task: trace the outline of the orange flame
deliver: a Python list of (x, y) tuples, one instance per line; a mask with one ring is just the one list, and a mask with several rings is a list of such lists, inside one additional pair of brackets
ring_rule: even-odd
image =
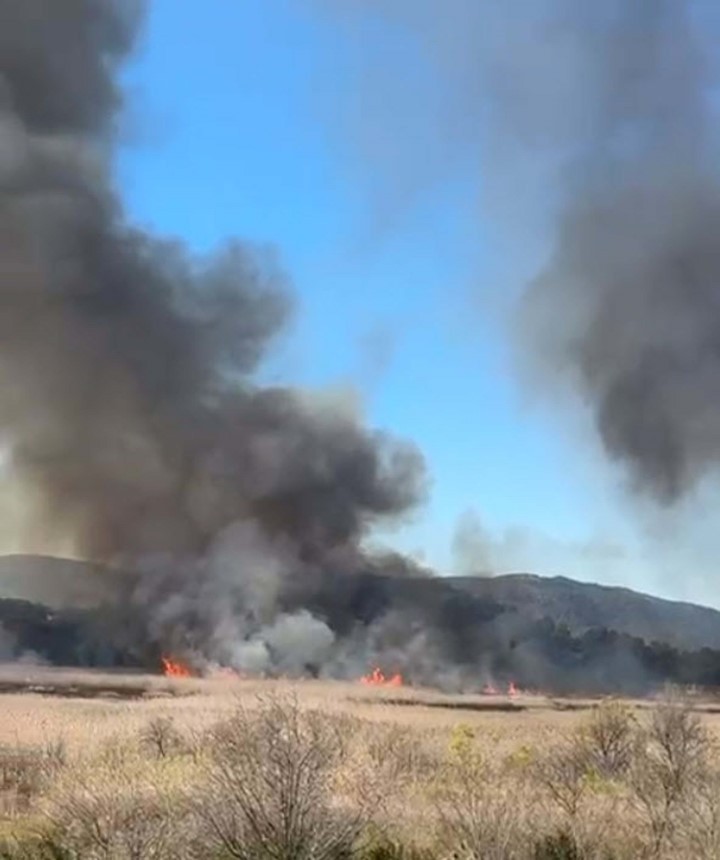
[(379, 667), (375, 667), (370, 674), (361, 677), (360, 683), (371, 686), (398, 687), (402, 686), (404, 682), (401, 674), (397, 673), (391, 676), (387, 676), (381, 671)]
[(166, 677), (179, 678), (185, 678), (192, 677), (193, 674), (190, 668), (186, 665), (178, 661), (173, 660), (168, 657), (162, 657), (161, 660), (163, 667), (163, 672)]

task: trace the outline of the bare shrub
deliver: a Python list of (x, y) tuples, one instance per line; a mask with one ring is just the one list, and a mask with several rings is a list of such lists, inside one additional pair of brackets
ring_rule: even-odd
[(50, 834), (29, 837), (0, 840), (0, 860), (81, 860), (80, 856), (69, 849), (65, 848)]
[(535, 777), (545, 788), (554, 804), (572, 820), (576, 818), (587, 795), (613, 794), (613, 783), (624, 780), (632, 764), (637, 735), (637, 723), (629, 709), (620, 703), (611, 702), (602, 704), (593, 711), (588, 719), (578, 727), (566, 743), (555, 746), (538, 759), (533, 769)]
[(534, 851), (534, 860), (583, 860), (583, 855), (573, 835), (567, 831), (561, 831), (556, 834), (546, 836), (537, 842)]
[(410, 732), (404, 727), (396, 725), (381, 725), (371, 725), (366, 737), (365, 746), (370, 760), (387, 781), (397, 786), (434, 777), (442, 759), (436, 754), (429, 736), (418, 731)]
[(552, 747), (534, 761), (531, 770), (533, 778), (544, 790), (540, 796), (544, 803), (550, 803), (550, 812), (560, 812), (562, 828), (557, 835), (549, 835), (536, 848), (536, 852), (545, 852), (546, 856), (581, 856), (586, 859), (608, 857), (608, 845), (616, 846), (626, 838), (620, 814), (627, 795), (626, 776), (631, 766), (637, 731), (636, 722), (628, 709), (615, 703), (601, 704), (565, 741)]
[(51, 777), (65, 762), (64, 744), (60, 742), (42, 748), (20, 747), (0, 747), (0, 813), (7, 815), (14, 815), (27, 812), (31, 807), (33, 800), (39, 796)]
[(473, 730), (466, 726), (459, 726), (452, 734), (448, 761), (439, 774), (439, 780), (434, 792), (435, 805), (439, 820), (439, 842), (444, 850), (452, 852), (455, 857), (483, 858), (483, 860), (508, 860), (527, 857), (531, 842), (526, 819), (530, 798), (520, 799), (507, 782), (511, 779), (510, 775), (490, 766), (478, 752)]
[(589, 767), (593, 768), (598, 774), (607, 779), (622, 778), (628, 771), (632, 761), (637, 722), (627, 706), (618, 702), (609, 702), (602, 704), (594, 710), (585, 724), (581, 726), (578, 732), (578, 741), (586, 753)]
[(682, 815), (678, 816), (676, 827), (676, 836), (686, 855), (701, 860), (716, 860), (720, 855), (720, 774), (714, 771), (695, 781), (692, 791), (688, 792), (684, 802)]
[(362, 860), (436, 860), (436, 856), (430, 850), (418, 848), (412, 845), (407, 845), (391, 841), (383, 841), (376, 844), (371, 845), (362, 853)]
[(104, 786), (93, 783), (77, 783), (54, 797), (46, 811), (52, 824), (54, 844), (69, 855), (95, 860), (101, 858), (116, 860), (143, 860), (147, 858), (174, 858), (178, 856), (178, 817), (171, 805), (170, 798), (152, 786), (129, 779), (122, 788), (114, 781)]
[(186, 746), (183, 737), (176, 727), (172, 717), (160, 716), (149, 721), (142, 729), (140, 735), (141, 748), (145, 749), (158, 758), (163, 758), (183, 752)]
[(349, 763), (347, 739), (330, 718), (318, 712), (302, 712), (295, 698), (268, 697), (255, 712), (239, 706), (231, 718), (217, 726), (211, 734), (212, 746), (204, 799), (197, 806), (198, 815), (207, 826), (209, 836), (229, 857), (251, 860), (334, 860), (351, 855), (371, 815), (371, 797), (354, 796), (352, 805), (342, 800), (342, 771)]
[(654, 710), (649, 724), (639, 735), (629, 776), (633, 802), (648, 832), (646, 855), (659, 858), (678, 833), (678, 824), (702, 789), (707, 776), (711, 744), (699, 718), (684, 701), (671, 696)]
[(161, 860), (183, 856), (179, 848), (185, 845), (192, 820), (186, 815), (184, 785), (189, 775), (182, 762), (167, 759), (151, 762), (132, 745), (113, 740), (92, 757), (76, 760), (56, 779), (41, 806), (46, 842), (69, 856), (92, 860), (140, 860), (146, 858)]
[(590, 790), (592, 777), (587, 749), (573, 738), (569, 743), (553, 748), (537, 760), (533, 769), (534, 777), (546, 790), (551, 801), (566, 815), (572, 820), (578, 815), (582, 802)]

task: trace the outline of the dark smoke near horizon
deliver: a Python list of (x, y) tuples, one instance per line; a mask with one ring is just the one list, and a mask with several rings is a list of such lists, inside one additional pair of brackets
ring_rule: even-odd
[[(0, 432), (11, 453), (13, 474), (36, 494), (38, 529), (72, 535), (82, 556), (134, 571), (124, 584), (109, 576), (107, 601), (129, 599), (153, 637), (197, 650), (199, 657), (263, 669), (271, 662), (324, 663), (333, 649), (334, 632), (303, 607), (303, 579), (319, 575), (338, 576), (382, 562), (366, 557), (360, 543), (374, 524), (403, 514), (423, 498), (424, 464), (415, 447), (365, 429), (342, 405), (287, 388), (257, 387), (252, 376), (287, 318), (291, 304), (285, 279), (268, 253), (234, 241), (210, 258), (195, 258), (180, 243), (164, 241), (130, 225), (113, 183), (112, 158), (122, 102), (115, 74), (131, 50), (142, 18), (141, 4), (124, 0), (0, 0)], [(288, 589), (297, 597), (286, 613), (279, 602)]]

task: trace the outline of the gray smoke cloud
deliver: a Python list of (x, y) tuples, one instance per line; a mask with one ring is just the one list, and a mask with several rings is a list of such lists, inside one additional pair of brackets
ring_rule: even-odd
[[(558, 367), (567, 369), (590, 404), (606, 451), (628, 467), (634, 486), (663, 503), (675, 503), (718, 465), (720, 454), (720, 409), (717, 396), (720, 373), (720, 259), (715, 242), (720, 223), (720, 189), (716, 164), (718, 124), (712, 95), (715, 82), (693, 15), (699, 4), (666, 0), (652, 3), (602, 5), (602, 12), (562, 19), (558, 5), (552, 24), (565, 30), (585, 68), (591, 98), (567, 133), (568, 174), (554, 249), (547, 267), (529, 290), (523, 319), (532, 344)], [(539, 115), (533, 131), (539, 134), (550, 132)]]
[(475, 510), (468, 510), (458, 518), (452, 541), (453, 569), (457, 575), (489, 577), (499, 574), (518, 573), (530, 573), (544, 575), (558, 575), (574, 578), (581, 574), (584, 580), (606, 582), (627, 582), (639, 570), (647, 574), (646, 568), (653, 566), (637, 552), (633, 552), (621, 543), (599, 534), (583, 540), (559, 540), (535, 528), (517, 525), (501, 530), (491, 529)]
[(308, 613), (280, 610), (280, 596), (287, 582), (323, 569), (340, 575), (365, 563), (360, 543), (375, 523), (402, 515), (424, 496), (424, 462), (413, 446), (367, 429), (351, 411), (291, 389), (258, 387), (252, 376), (292, 311), (289, 286), (271, 251), (234, 241), (210, 257), (193, 257), (181, 243), (149, 235), (130, 224), (113, 180), (113, 152), (123, 107), (116, 73), (133, 46), (142, 18), (142, 3), (119, 0), (0, 0), (0, 438), (9, 451), (13, 479), (31, 488), (37, 530), (71, 536), (81, 556), (141, 572), (133, 581), (133, 604), (146, 615), (156, 635), (239, 665), (273, 660), (285, 668), (295, 648), (317, 661), (328, 647), (333, 633)]
[[(126, 0), (0, 0), (0, 433), (14, 484), (22, 487), (39, 533), (72, 539), (80, 555), (133, 573), (107, 576), (108, 599), (124, 598), (150, 638), (175, 654), (255, 672), (356, 674), (377, 660), (424, 677), (474, 678), (513, 627), (487, 607), (431, 583), (374, 583), (365, 575), (391, 571), (414, 578), (421, 572), (408, 559), (371, 557), (362, 547), (374, 526), (403, 516), (424, 497), (423, 461), (415, 447), (367, 429), (346, 403), (256, 383), (256, 372), (293, 311), (289, 282), (271, 250), (233, 241), (212, 256), (194, 257), (181, 243), (150, 235), (129, 223), (113, 175), (113, 155), (124, 108), (116, 73), (131, 51), (142, 21), (143, 4)], [(331, 9), (384, 20), (406, 49), (367, 54), (373, 66), (357, 125), (341, 123), (389, 183), (395, 204), (412, 205), (422, 191), (473, 162), (486, 200), (511, 229), (527, 209), (544, 219), (552, 250), (521, 304), (521, 342), (543, 377), (569, 375), (589, 404), (607, 452), (625, 464), (637, 486), (663, 502), (676, 502), (718, 463), (720, 414), (715, 388), (720, 352), (720, 319), (715, 283), (720, 267), (713, 240), (720, 210), (715, 158), (714, 70), (705, 47), (715, 30), (703, 16), (711, 5), (685, 0), (592, 3), (559, 0), (477, 3), (472, 0), (388, 0), (375, 4), (349, 0)], [(466, 557), (486, 553), (484, 535), (466, 527), (457, 547)], [(379, 31), (353, 27), (352, 38)]]
[(486, 211), (503, 230), (509, 251), (524, 268), (542, 266), (523, 297), (518, 327), (525, 365), (531, 367), (533, 385), (569, 379), (592, 411), (595, 428), (609, 457), (625, 466), (634, 489), (666, 506), (677, 502), (717, 467), (720, 456), (720, 260), (716, 239), (720, 225), (720, 189), (718, 173), (717, 50), (718, 18), (707, 0), (612, 0), (602, 3), (550, 0), (478, 3), (473, 0), (390, 0), (368, 5), (350, 0), (341, 4), (319, 3), (315, 6), (342, 23), (350, 40), (372, 39), (372, 21), (379, 18), (396, 43), (396, 50), (380, 54), (379, 41), (356, 54), (369, 56), (376, 70), (354, 75), (360, 83), (356, 153), (369, 160), (400, 206), (406, 198), (392, 182), (418, 190), (461, 173), (476, 178)]

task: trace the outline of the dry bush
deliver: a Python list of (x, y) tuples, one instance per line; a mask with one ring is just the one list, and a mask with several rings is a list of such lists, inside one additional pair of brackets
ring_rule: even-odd
[(675, 841), (684, 855), (699, 860), (716, 860), (720, 855), (720, 773), (714, 772), (696, 780), (692, 791), (688, 792), (684, 801), (682, 815), (679, 815), (675, 824)]
[(558, 807), (570, 820), (574, 820), (580, 812), (582, 803), (590, 791), (589, 764), (587, 750), (574, 739), (568, 743), (551, 749), (536, 762), (534, 768), (535, 779), (546, 791), (552, 803)]
[(445, 762), (446, 754), (446, 733), (405, 727), (396, 724), (384, 723), (358, 723), (353, 742), (354, 749), (353, 771), (364, 773), (361, 782), (366, 792), (371, 785), (374, 794), (382, 798), (382, 804), (375, 811), (373, 829), (381, 834), (373, 843), (377, 852), (401, 851), (399, 846), (417, 842), (423, 835), (432, 838), (432, 827), (428, 827), (428, 788), (436, 779)]
[(65, 754), (64, 745), (60, 741), (41, 748), (5, 747), (0, 748), (0, 814), (10, 816), (29, 812), (33, 802), (48, 784), (51, 778), (65, 764)]
[(536, 842), (534, 851), (533, 860), (585, 860), (584, 853), (580, 848), (574, 836), (568, 830), (561, 830), (554, 834), (547, 835)]
[(593, 711), (586, 723), (581, 726), (578, 732), (578, 740), (581, 746), (586, 752), (589, 766), (603, 778), (612, 779), (622, 778), (629, 770), (632, 760), (637, 726), (637, 722), (627, 705), (617, 702), (610, 702), (602, 704)]
[(51, 814), (54, 825), (54, 842), (70, 855), (89, 859), (110, 858), (114, 860), (142, 860), (146, 858), (177, 858), (177, 835), (174, 817), (166, 799), (159, 793), (146, 786), (133, 786), (132, 791), (123, 793), (99, 791), (93, 787), (83, 791), (78, 787), (61, 799), (56, 800)]
[(448, 761), (440, 773), (434, 792), (435, 806), (439, 820), (438, 841), (441, 848), (459, 858), (481, 858), (485, 860), (510, 860), (528, 857), (532, 843), (531, 797), (520, 795), (521, 784), (514, 781), (513, 774), (488, 764), (478, 750), (473, 730), (466, 726), (458, 726), (452, 735)]
[(707, 789), (710, 767), (711, 742), (698, 717), (684, 701), (670, 697), (654, 710), (649, 725), (639, 733), (629, 778), (633, 804), (647, 832), (645, 856), (660, 857), (667, 850), (671, 850), (676, 838), (681, 835), (680, 821), (696, 806), (700, 812), (699, 799)]
[(385, 840), (375, 844), (371, 845), (366, 848), (362, 855), (362, 860), (437, 860), (437, 856), (430, 850), (391, 841)]
[(349, 761), (348, 738), (334, 720), (318, 712), (302, 712), (295, 698), (269, 697), (254, 711), (239, 707), (232, 717), (216, 727), (211, 734), (212, 746), (203, 798), (196, 806), (198, 816), (206, 826), (206, 837), (229, 857), (251, 860), (334, 860), (350, 856), (372, 816), (373, 797), (369, 794), (364, 798), (356, 785), (353, 805), (343, 801), (341, 775)]
[(624, 780), (631, 766), (637, 741), (637, 723), (628, 708), (618, 703), (604, 703), (594, 710), (586, 721), (580, 724), (568, 740), (549, 749), (535, 764), (534, 774), (539, 783), (544, 787), (553, 803), (572, 821), (576, 818), (587, 796), (612, 795), (616, 784)]
[(533, 766), (533, 774), (554, 809), (561, 813), (565, 834), (583, 858), (605, 856), (610, 849), (618, 856), (637, 857), (720, 857), (720, 776), (710, 769), (712, 746), (699, 718), (682, 699), (672, 695), (658, 705), (644, 724), (639, 724), (629, 711), (616, 704), (603, 705), (565, 741), (549, 749)]
[(46, 852), (52, 846), (65, 856), (94, 860), (141, 860), (148, 858), (159, 860), (181, 857), (183, 847), (192, 833), (190, 829), (192, 822), (184, 813), (184, 786), (189, 775), (183, 765), (169, 759), (154, 762), (126, 745), (111, 743), (97, 755), (74, 763), (57, 779), (42, 806), (44, 823), (43, 836)]
[(405, 727), (394, 724), (372, 724), (365, 734), (365, 751), (373, 765), (389, 783), (397, 787), (404, 787), (409, 784), (432, 780), (443, 760), (436, 746), (434, 737), (428, 732), (410, 731)]
[(166, 716), (158, 716), (149, 721), (140, 732), (140, 742), (141, 748), (158, 758), (164, 758), (184, 752), (189, 748), (182, 735), (176, 727), (173, 718)]
[(50, 835), (35, 835), (28, 838), (20, 838), (0, 839), (0, 860), (81, 860), (80, 856), (70, 850), (63, 847)]
[(631, 767), (639, 729), (636, 721), (628, 709), (616, 703), (604, 703), (594, 710), (566, 739), (550, 748), (533, 762), (531, 770), (533, 779), (542, 790), (540, 798), (548, 809), (550, 820), (559, 812), (559, 835), (550, 833), (538, 843), (537, 850), (550, 856), (576, 853), (584, 858), (606, 858), (611, 847), (615, 853), (622, 844), (632, 840), (629, 823), (622, 815), (628, 791), (626, 780)]

